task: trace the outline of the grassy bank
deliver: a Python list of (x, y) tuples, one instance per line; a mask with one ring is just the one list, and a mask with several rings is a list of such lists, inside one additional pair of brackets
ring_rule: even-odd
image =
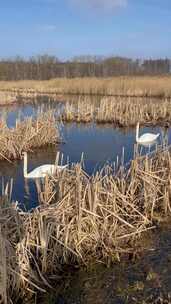
[(6, 82), (0, 81), (0, 90), (10, 91), (14, 93), (18, 94), (18, 96), (33, 96), (36, 94), (44, 94), (48, 95), (53, 94), (68, 94), (81, 95), (85, 94), (92, 95), (92, 94), (99, 95), (108, 96), (106, 95), (122, 96), (161, 97), (171, 97), (171, 77), (167, 76), (165, 77), (143, 76), (145, 77), (140, 76), (138, 77), (124, 77), (102, 78), (75, 78), (71, 79), (63, 78), (54, 79), (47, 81), (32, 81), (30, 80), (26, 81)]
[(141, 248), (136, 246), (136, 240), (140, 238), (145, 231), (154, 227), (156, 221), (166, 218), (171, 213), (170, 196), (170, 183), (171, 159), (169, 151), (161, 151), (150, 157), (136, 158), (132, 161), (130, 169), (126, 171), (122, 168), (116, 171), (114, 175), (110, 167), (105, 167), (102, 172), (90, 177), (84, 172), (79, 164), (69, 170), (67, 169), (59, 173), (56, 177), (46, 180), (42, 190), (42, 205), (31, 212), (25, 213), (17, 209), (15, 205), (11, 205), (7, 202), (1, 204), (0, 213), (1, 232), (0, 236), (1, 252), (1, 268), (3, 274), (2, 291), (4, 303), (9, 303), (10, 297), (15, 303), (19, 297), (32, 297), (34, 292), (43, 291), (50, 288), (51, 279), (55, 279), (56, 285), (60, 278), (59, 274), (64, 265), (89, 265), (93, 262), (108, 264), (120, 260), (123, 256), (143, 249), (143, 242)]
[(7, 160), (21, 159), (22, 153), (24, 151), (30, 152), (35, 149), (51, 144), (55, 144), (61, 141), (59, 130), (58, 130), (54, 111), (48, 111), (45, 113), (40, 113), (34, 120), (32, 117), (28, 118), (23, 121), (16, 121), (16, 126), (13, 128), (9, 128), (5, 120), (1, 119), (0, 124), (0, 160), (6, 159)]

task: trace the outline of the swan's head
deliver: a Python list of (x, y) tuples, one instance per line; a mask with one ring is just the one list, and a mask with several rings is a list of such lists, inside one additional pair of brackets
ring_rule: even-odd
[(164, 129), (169, 129), (170, 125), (167, 121), (164, 125)]
[(27, 152), (22, 152), (22, 154), (23, 158), (27, 156)]

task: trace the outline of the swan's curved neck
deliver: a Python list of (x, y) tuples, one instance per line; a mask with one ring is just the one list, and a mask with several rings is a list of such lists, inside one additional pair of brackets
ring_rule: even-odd
[(28, 176), (27, 169), (27, 153), (24, 153), (24, 177), (26, 178)]
[(139, 137), (139, 123), (137, 123), (136, 130), (136, 141), (138, 141)]

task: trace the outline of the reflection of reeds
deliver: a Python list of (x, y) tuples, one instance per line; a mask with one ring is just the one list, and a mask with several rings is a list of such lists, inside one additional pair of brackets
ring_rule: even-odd
[(34, 149), (42, 147), (50, 144), (54, 144), (60, 141), (60, 135), (56, 123), (55, 115), (53, 111), (48, 111), (37, 115), (36, 119), (28, 118), (23, 121), (16, 121), (16, 128), (8, 128), (5, 120), (1, 120), (0, 137), (0, 159), (5, 159), (12, 160), (21, 158), (22, 152), (25, 151), (31, 151)]
[(88, 122), (93, 121), (97, 123), (113, 123), (120, 126), (134, 126), (138, 121), (143, 124), (148, 122), (154, 125), (167, 122), (171, 122), (171, 105), (170, 100), (166, 99), (161, 102), (160, 100), (143, 100), (138, 98), (130, 99), (130, 98), (126, 100), (122, 98), (108, 97), (103, 97), (100, 102), (91, 102), (90, 98), (83, 97), (83, 99), (79, 97), (79, 100), (72, 103), (65, 103), (63, 107), (63, 111), (62, 118), (65, 121)]
[(158, 152), (154, 155), (134, 159), (128, 171), (120, 170), (114, 175), (110, 168), (106, 167), (103, 172), (99, 172), (93, 177), (88, 177), (79, 164), (69, 170), (67, 169), (52, 178), (46, 179), (43, 191), (44, 204), (31, 212), (24, 213), (13, 207), (0, 208), (1, 215), (0, 217), (2, 233), (0, 237), (4, 239), (8, 245), (4, 250), (6, 258), (6, 266), (8, 270), (8, 297), (23, 296), (31, 291), (41, 290), (50, 287), (47, 278), (55, 275), (63, 264), (88, 264), (95, 261), (107, 263), (120, 259), (121, 255), (130, 252), (136, 252), (136, 240), (145, 231), (152, 228), (155, 221), (169, 214), (171, 210), (170, 199), (170, 183), (171, 161), (169, 150)]

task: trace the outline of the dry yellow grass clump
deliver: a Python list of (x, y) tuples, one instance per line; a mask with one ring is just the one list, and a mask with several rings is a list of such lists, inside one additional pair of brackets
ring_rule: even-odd
[(8, 128), (6, 121), (2, 119), (0, 123), (0, 159), (5, 159), (9, 160), (20, 159), (23, 151), (31, 151), (38, 148), (51, 144), (55, 144), (61, 140), (55, 117), (55, 112), (50, 110), (44, 113), (40, 113), (34, 120), (32, 117), (28, 118), (23, 121), (16, 121), (16, 128)]
[[(142, 237), (142, 233), (154, 227), (154, 222), (158, 219), (167, 216), (171, 211), (170, 199), (171, 187), (171, 157), (169, 151), (161, 151), (152, 156), (148, 156), (134, 159), (129, 170), (125, 172), (122, 167), (114, 176), (110, 167), (105, 167), (103, 172), (99, 172), (94, 176), (90, 177), (84, 172), (79, 164), (69, 170), (67, 169), (50, 179), (46, 179), (42, 192), (42, 205), (31, 212), (24, 213), (13, 206), (1, 205), (0, 214), (1, 232), (0, 236), (1, 252), (1, 266), (3, 273), (1, 279), (3, 288), (0, 295), (4, 298), (4, 303), (9, 303), (10, 297), (15, 302), (19, 297), (32, 296), (34, 292), (45, 290), (50, 287), (50, 278), (54, 278), (58, 274), (63, 264), (89, 264), (93, 262), (102, 262), (107, 264), (120, 259), (122, 255), (131, 252), (136, 252), (136, 239)], [(3, 278), (8, 278), (4, 282)]]

